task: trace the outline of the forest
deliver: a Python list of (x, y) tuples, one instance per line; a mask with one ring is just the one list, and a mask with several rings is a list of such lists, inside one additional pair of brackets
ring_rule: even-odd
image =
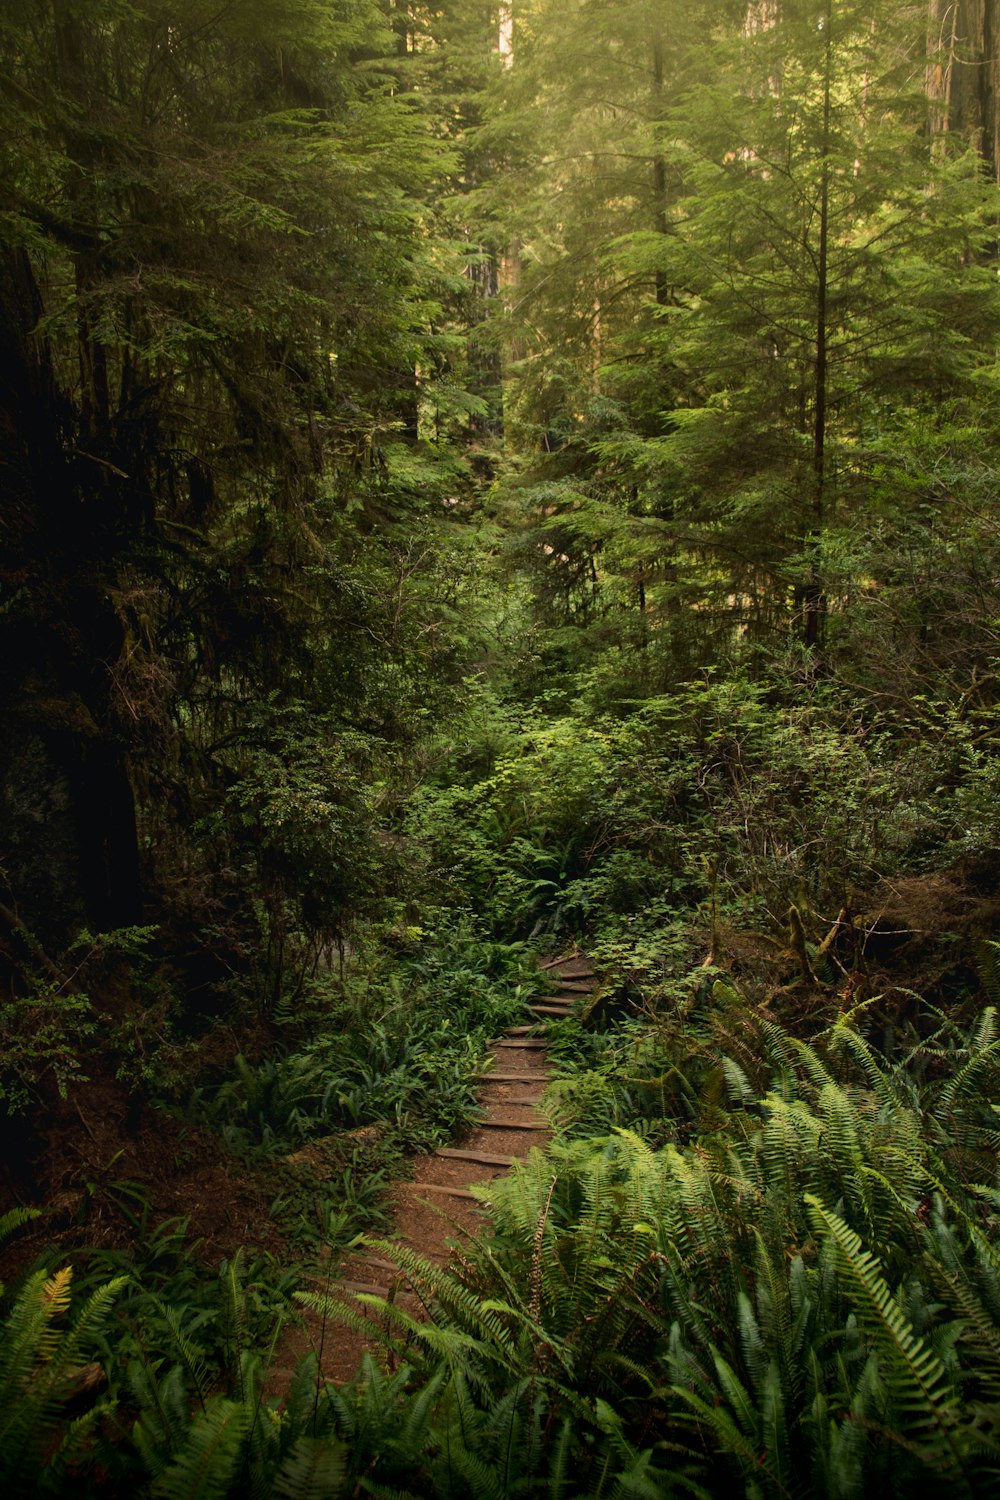
[[(1000, 10), (993, 0), (2, 0), (0, 24), (0, 1484), (3, 1495), (306, 1500), (847, 1500), (994, 1496), (1000, 1483)], [(441, 1254), (402, 1242), (398, 1206), (436, 1152), (453, 1164), (488, 1116), (482, 1090), (508, 1048), (546, 1057), (533, 1147), (441, 1200)], [(398, 1278), (375, 1290), (350, 1281), (365, 1255)]]

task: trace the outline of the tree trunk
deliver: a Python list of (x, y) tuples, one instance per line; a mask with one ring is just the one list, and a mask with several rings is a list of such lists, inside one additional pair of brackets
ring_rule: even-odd
[(825, 21), (824, 54), (824, 87), (821, 153), (819, 240), (817, 259), (817, 278), (814, 389), (813, 456), (813, 511), (807, 549), (810, 554), (809, 575), (804, 593), (805, 612), (804, 639), (807, 647), (815, 651), (822, 643), (827, 604), (818, 553), (826, 521), (827, 497), (826, 447), (828, 351), (829, 202), (832, 53), (832, 4), (828, 0)]
[(1000, 15), (995, 0), (928, 0), (928, 55), (926, 87), (931, 106), (931, 132), (942, 135), (949, 131), (974, 140), (994, 180), (1000, 182)]
[[(0, 643), (0, 691), (6, 719), (0, 763), (0, 792), (10, 889), (30, 928), (59, 936), (81, 916), (94, 928), (129, 925), (140, 915), (139, 854), (134, 801), (128, 766), (114, 726), (113, 673), (123, 648), (122, 629), (110, 596), (116, 566), (109, 549), (115, 497), (104, 488), (105, 469), (79, 457), (72, 408), (57, 386), (47, 345), (34, 331), (42, 302), (25, 252), (10, 250), (0, 262), (0, 583), (9, 602)], [(34, 763), (28, 767), (24, 751), (32, 745)]]
[[(658, 151), (654, 156), (652, 165), (654, 225), (657, 232), (665, 236), (668, 230), (666, 165), (662, 153)], [(658, 132), (659, 122), (662, 114), (664, 81), (662, 46), (658, 38), (653, 48), (652, 83), (652, 106), (654, 138)], [(669, 298), (667, 279), (661, 268), (655, 272), (655, 299), (658, 306), (666, 306)]]

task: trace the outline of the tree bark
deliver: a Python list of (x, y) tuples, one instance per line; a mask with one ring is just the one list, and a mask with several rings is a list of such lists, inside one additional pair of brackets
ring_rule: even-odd
[[(654, 224), (657, 232), (665, 236), (668, 230), (666, 165), (662, 153), (658, 152), (654, 155), (652, 169), (654, 213)], [(657, 132), (663, 104), (664, 77), (662, 44), (656, 39), (653, 49), (652, 85), (653, 130)], [(658, 306), (666, 306), (669, 298), (667, 279), (661, 268), (655, 272), (655, 299)]]
[(995, 0), (928, 0), (928, 54), (926, 88), (931, 107), (931, 134), (944, 135), (949, 132), (974, 140), (994, 180), (1000, 182), (1000, 15)]
[[(104, 468), (78, 458), (72, 407), (58, 387), (47, 347), (35, 331), (41, 300), (26, 253), (12, 249), (0, 261), (0, 579), (14, 607), (6, 614), (0, 661), (0, 692), (7, 718), (0, 764), (0, 800), (6, 820), (37, 819), (45, 799), (28, 815), (20, 808), (23, 744), (35, 736), (44, 762), (37, 775), (68, 788), (77, 849), (60, 849), (61, 869), (42, 881), (38, 872), (8, 868), (7, 877), (16, 897), (21, 883), (36, 888), (44, 907), (46, 890), (75, 887), (80, 910), (95, 929), (131, 925), (140, 915), (139, 853), (134, 799), (126, 756), (115, 732), (112, 671), (122, 652), (122, 628), (109, 596), (116, 568), (105, 531), (115, 496), (106, 493)], [(26, 925), (43, 934), (53, 933), (70, 915), (23, 908)], [(33, 843), (51, 851), (61, 841), (42, 826), (33, 842), (26, 835), (12, 840), (26, 861), (36, 860)]]
[(810, 553), (809, 576), (805, 591), (804, 639), (807, 647), (813, 651), (821, 645), (827, 605), (817, 553), (826, 521), (827, 501), (826, 443), (827, 418), (829, 230), (829, 203), (831, 96), (833, 51), (831, 0), (827, 0), (824, 46), (824, 90), (822, 126), (815, 342), (813, 450), (813, 472), (814, 496), (808, 549)]

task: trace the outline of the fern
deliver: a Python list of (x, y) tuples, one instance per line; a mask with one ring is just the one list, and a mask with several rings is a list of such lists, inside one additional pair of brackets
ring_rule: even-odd
[(215, 1396), (198, 1414), (188, 1429), (180, 1449), (171, 1461), (155, 1478), (151, 1493), (158, 1500), (221, 1500), (232, 1492), (235, 1479), (243, 1460), (244, 1443), (250, 1420), (247, 1408), (227, 1398)]
[(851, 1289), (859, 1317), (872, 1337), (887, 1387), (892, 1391), (897, 1411), (904, 1420), (907, 1435), (933, 1428), (938, 1442), (926, 1452), (940, 1468), (964, 1471), (954, 1439), (957, 1398), (953, 1383), (935, 1350), (916, 1332), (895, 1301), (876, 1259), (863, 1249), (860, 1239), (839, 1217), (811, 1195), (806, 1198), (809, 1214), (819, 1235), (829, 1236)]
[(304, 1433), (296, 1439), (275, 1477), (270, 1493), (279, 1500), (336, 1500), (343, 1492), (344, 1479), (347, 1471), (346, 1450), (344, 1446), (328, 1437), (318, 1438)]
[(974, 1092), (980, 1090), (984, 1076), (996, 1076), (1000, 1068), (1000, 1038), (995, 1037), (979, 1050), (973, 1042), (972, 1055), (967, 1063), (947, 1080), (940, 1089), (937, 1102), (940, 1110), (946, 1113), (973, 1096)]
[(71, 1271), (66, 1268), (47, 1278), (42, 1271), (29, 1276), (17, 1295), (0, 1339), (0, 1485), (12, 1493), (57, 1489), (65, 1469), (81, 1451), (103, 1410), (98, 1404), (85, 1417), (69, 1423), (63, 1411), (66, 1392), (81, 1363), (89, 1357), (117, 1296), (125, 1285), (124, 1276), (102, 1285), (91, 1295), (66, 1331), (57, 1326), (70, 1307)]
[[(0, 1216), (0, 1244), (7, 1240), (16, 1230), (32, 1220), (40, 1217), (40, 1211), (34, 1208), (15, 1206)], [(0, 1280), (0, 1297), (5, 1292), (4, 1284)]]

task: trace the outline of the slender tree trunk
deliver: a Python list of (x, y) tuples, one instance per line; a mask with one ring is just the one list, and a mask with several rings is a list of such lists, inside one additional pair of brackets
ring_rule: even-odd
[[(668, 229), (666, 164), (662, 153), (657, 151), (653, 159), (652, 171), (653, 187), (654, 222), (657, 233), (666, 236)], [(652, 109), (654, 133), (658, 135), (659, 122), (662, 115), (664, 86), (663, 51), (659, 38), (654, 42), (652, 68)], [(669, 295), (666, 275), (660, 268), (655, 273), (655, 300), (659, 306), (667, 305)]]
[(930, 133), (943, 143), (937, 149), (943, 149), (949, 133), (974, 140), (995, 181), (1000, 182), (1000, 11), (995, 0), (928, 0), (928, 58), (925, 77), (930, 110)]
[(929, 103), (929, 130), (936, 143), (945, 140), (949, 129), (959, 9), (958, 0), (928, 0), (927, 61), (925, 72), (925, 89)]
[(829, 214), (832, 45), (832, 0), (827, 0), (824, 45), (824, 89), (821, 146), (820, 202), (815, 339), (813, 451), (813, 506), (807, 548), (810, 555), (809, 576), (805, 592), (804, 640), (807, 647), (814, 651), (822, 645), (827, 607), (827, 601), (818, 554), (827, 517), (827, 460), (826, 447), (827, 425), (829, 230)]

